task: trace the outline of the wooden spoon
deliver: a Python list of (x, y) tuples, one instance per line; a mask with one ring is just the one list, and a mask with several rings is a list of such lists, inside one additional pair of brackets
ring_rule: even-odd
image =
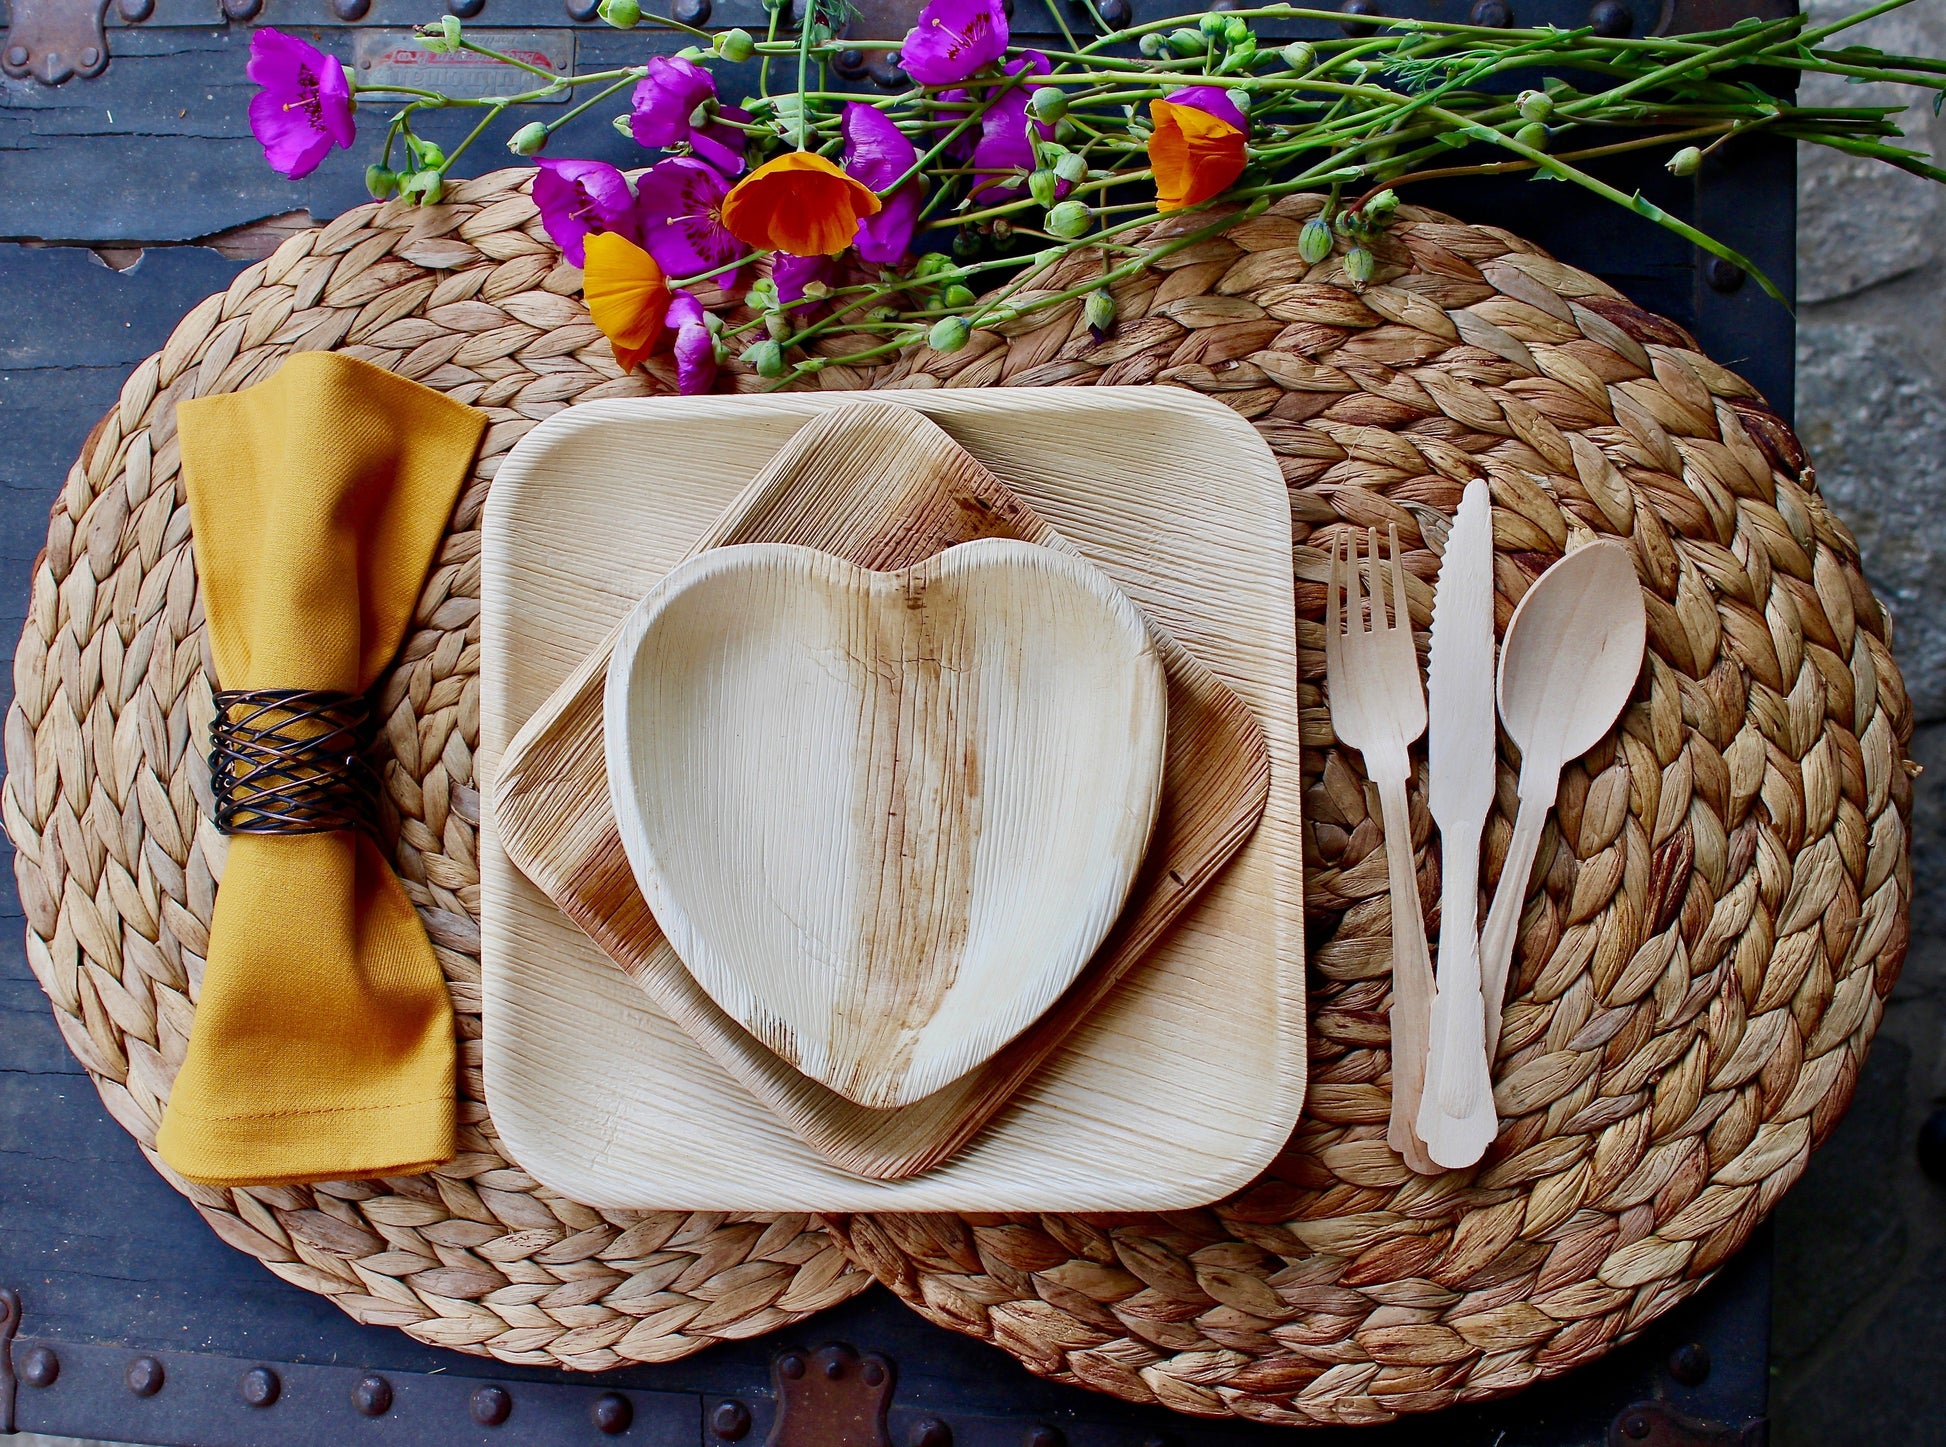
[(1628, 701), (1641, 669), (1646, 630), (1645, 609), (1633, 562), (1625, 546), (1601, 540), (1575, 550), (1550, 567), (1523, 596), (1508, 626), (1500, 660), (1498, 695), (1502, 725), (1522, 754), (1515, 828), (1480, 943), (1488, 1060), (1496, 1057), (1507, 977), (1523, 902), (1548, 810), (1554, 805), (1563, 766), (1602, 740)]

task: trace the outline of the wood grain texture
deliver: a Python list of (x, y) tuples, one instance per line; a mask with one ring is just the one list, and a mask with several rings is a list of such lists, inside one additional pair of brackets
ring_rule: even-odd
[[(1164, 672), (1142, 616), (1100, 571), (1075, 556), (1015, 540), (983, 539), (958, 545), (906, 568), (875, 572), (803, 545), (755, 543), (709, 550), (673, 569), (629, 615), (613, 654), (604, 696), (610, 801), (638, 884), (682, 961), (715, 1003), (786, 1062), (857, 1104), (878, 1109), (912, 1104), (986, 1061), (1072, 984), (1120, 913), (1146, 848), (1160, 793), (1166, 712)], [(877, 418), (934, 432), (943, 455), (957, 450), (943, 432), (904, 408), (864, 405), (812, 424), (837, 446), (873, 455)]]
[[(896, 1180), (933, 1168), (977, 1134), (1133, 967), (1254, 830), (1268, 797), (1270, 762), (1262, 732), (1244, 702), (1148, 615), (1169, 683), (1167, 748), (1159, 817), (1129, 904), (1078, 984), (988, 1065), (908, 1108), (865, 1110), (779, 1062), (702, 992), (662, 936), (628, 866), (610, 807), (603, 754), (603, 686), (612, 637), (603, 641), (522, 727), (499, 763), (496, 818), (508, 856), (675, 1020), (811, 1147), (849, 1173)], [(834, 409), (795, 432), (699, 542), (697, 550), (736, 541), (789, 537), (879, 569), (903, 566), (950, 545), (981, 537), (1016, 537), (1063, 550), (1074, 547), (963, 447), (940, 454), (934, 424), (903, 406), (909, 425), (878, 419), (872, 459), (845, 445), (855, 408)], [(821, 496), (798, 485), (807, 474), (825, 481)]]
[[(1179, 767), (1173, 722), (1192, 713), (1170, 647), (1202, 658), (1260, 726), (1270, 767), (1263, 823), (1152, 950), (1123, 988), (1100, 962), (1157, 917), (1129, 912), (1057, 1012), (1075, 1012), (1064, 1039), (1032, 1028), (976, 1074), (904, 1111), (822, 1111), (839, 1098), (792, 1070), (716, 1010), (703, 1049), (637, 992), (508, 859), (499, 832), (545, 831), (578, 861), (580, 879), (631, 877), (611, 820), (590, 819), (585, 801), (604, 798), (600, 682), (613, 625), (663, 573), (719, 532), (720, 514), (808, 421), (852, 399), (829, 395), (592, 404), (548, 421), (497, 475), (483, 549), (482, 769), (493, 805), (481, 825), (486, 1068), (497, 1124), (526, 1167), (577, 1199), (798, 1202), (802, 1208), (992, 1209), (1030, 1199), (1060, 1210), (1167, 1209), (1216, 1196), (1251, 1177), (1287, 1135), (1304, 1093), (1300, 859), (1287, 495), (1254, 434), (1219, 405), (1171, 392), (1112, 389), (1093, 394), (906, 392), (880, 396), (928, 414), (1008, 485), (972, 511), (941, 501), (961, 535), (1048, 527), (1103, 569), (1161, 629), (1173, 727), (1157, 840), (1174, 819), (1203, 816), (1204, 789), (1229, 787)], [(661, 942), (628, 966), (659, 1004), (680, 986), (708, 1002)], [(602, 926), (601, 944), (626, 956), (654, 924), (634, 890)], [(887, 1162), (915, 1180), (859, 1180), (835, 1159)], [(790, 519), (794, 504), (785, 496), (739, 502)], [(545, 724), (534, 714), (558, 688), (559, 717)], [(1208, 709), (1209, 743), (1231, 727)]]

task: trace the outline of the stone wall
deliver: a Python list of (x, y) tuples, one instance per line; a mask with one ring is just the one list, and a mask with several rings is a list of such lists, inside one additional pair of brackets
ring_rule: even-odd
[[(1919, 1175), (1913, 1149), (1919, 1122), (1946, 1094), (1946, 643), (1946, 186), (1806, 146), (1800, 151), (1799, 298), (1797, 421), (1825, 491), (1861, 542), (1870, 579), (1895, 616), (1895, 645), (1921, 722), (1913, 753), (1928, 770), (1917, 782), (1913, 948), (1848, 1117), (1779, 1211), (1773, 1412), (1778, 1447), (1946, 1447), (1946, 1191)], [(1806, 103), (1912, 105), (1902, 120), (1910, 143), (1946, 163), (1946, 123), (1933, 116), (1924, 95), (1818, 77), (1801, 90)], [(1896, 52), (1946, 56), (1946, 0), (1919, 1), (1844, 34), (1844, 40)], [(1862, 8), (1855, 0), (1812, 0), (1805, 6), (1820, 22)]]

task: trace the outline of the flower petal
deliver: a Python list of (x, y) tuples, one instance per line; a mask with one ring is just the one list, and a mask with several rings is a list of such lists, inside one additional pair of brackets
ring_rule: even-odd
[(532, 197), (547, 231), (572, 265), (584, 265), (583, 239), (593, 232), (615, 232), (632, 236), (634, 197), (623, 174), (610, 164), (592, 160), (543, 158), (537, 162), (538, 170), (532, 186)]
[(664, 275), (650, 255), (625, 237), (614, 233), (593, 233), (586, 238), (583, 290), (592, 320), (610, 341), (617, 363), (626, 372), (634, 369), (653, 352), (662, 334), (671, 299)]
[[(667, 158), (637, 178), (636, 217), (642, 244), (667, 274), (682, 275), (711, 270), (744, 256), (747, 248), (724, 228), (720, 211), (731, 184), (715, 168), (691, 157)], [(733, 272), (718, 281), (725, 287), (735, 284)]]
[(709, 330), (704, 310), (691, 294), (677, 291), (672, 300), (664, 323), (675, 331), (673, 349), (679, 391), (684, 395), (694, 395), (708, 390), (716, 375), (715, 339)]
[(877, 107), (853, 101), (844, 107), (840, 129), (845, 143), (844, 170), (877, 192), (894, 184), (917, 163), (918, 153), (912, 142), (889, 116)]
[(349, 82), (341, 62), (301, 39), (267, 28), (253, 34), (246, 74), (262, 88), (250, 101), (248, 112), (252, 132), (263, 148), (268, 164), (293, 180), (311, 173), (333, 146), (350, 147), (356, 135)]
[(925, 85), (946, 85), (967, 79), (981, 68), (1001, 58), (1010, 40), (1009, 24), (999, 0), (931, 0), (920, 12), (917, 23), (901, 45), (901, 65), (913, 79)]
[(1160, 98), (1149, 103), (1154, 128), (1147, 148), (1156, 183), (1158, 211), (1166, 213), (1197, 205), (1218, 195), (1234, 183), (1247, 164), (1246, 134), (1227, 120), (1194, 105), (1178, 105)]
[(827, 159), (812, 152), (789, 152), (763, 165), (738, 182), (726, 198), (722, 210), (723, 224), (735, 237), (754, 248), (789, 252), (801, 256), (834, 255), (849, 246), (860, 219), (881, 210), (877, 194)]
[(1196, 86), (1183, 88), (1170, 93), (1164, 98), (1171, 106), (1191, 106), (1229, 125), (1240, 133), (1248, 134), (1248, 119), (1236, 104), (1229, 89), (1221, 86)]
[[(788, 307), (803, 300), (809, 287), (814, 284), (829, 282), (835, 269), (832, 259), (826, 256), (802, 256), (778, 251), (771, 257), (771, 272), (780, 303)], [(793, 316), (806, 320), (816, 307), (794, 309)]]
[(709, 72), (690, 61), (679, 57), (655, 56), (647, 62), (647, 75), (632, 92), (631, 132), (639, 145), (664, 149), (690, 140), (691, 134), (690, 118), (698, 105), (716, 96), (715, 81)]

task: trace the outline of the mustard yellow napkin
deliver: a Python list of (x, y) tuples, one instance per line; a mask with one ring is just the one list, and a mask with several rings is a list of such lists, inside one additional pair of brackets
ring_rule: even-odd
[[(379, 848), (361, 832), (233, 836), (212, 919), (209, 955), (187, 1056), (174, 1084), (157, 1141), (162, 1159), (184, 1176), (218, 1185), (267, 1184), (422, 1172), (454, 1155), (455, 1046), (450, 998), (422, 924)], [(327, 353), (303, 353), (247, 391), (181, 403), (178, 424), (198, 569), (220, 689), (322, 689), (356, 695), (368, 690), (396, 653), (486, 423), (484, 414), (368, 364)]]

